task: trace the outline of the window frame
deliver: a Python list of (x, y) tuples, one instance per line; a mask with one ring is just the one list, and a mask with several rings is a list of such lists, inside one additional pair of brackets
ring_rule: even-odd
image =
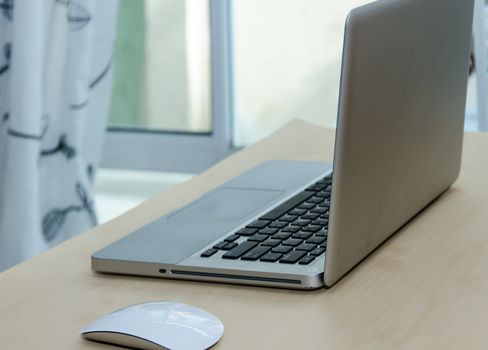
[(486, 39), (485, 32), (486, 26), (486, 7), (485, 0), (475, 0), (474, 18), (473, 27), (473, 43), (476, 66), (475, 70), (476, 74), (477, 92), (477, 105), (478, 109), (477, 113), (478, 131), (488, 131), (488, 117), (487, 94), (487, 72), (485, 68), (487, 66), (486, 51)]
[(233, 122), (235, 115), (235, 96), (233, 42), (233, 1), (209, 0), (210, 28), (211, 84), (211, 132), (187, 132), (156, 130), (149, 130), (138, 128), (108, 127), (101, 162), (101, 167), (112, 168), (120, 168), (136, 170), (167, 171), (189, 173), (199, 173), (237, 150), (233, 145)]

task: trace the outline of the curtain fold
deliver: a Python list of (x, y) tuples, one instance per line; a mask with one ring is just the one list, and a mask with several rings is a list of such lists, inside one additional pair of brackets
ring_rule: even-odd
[(99, 161), (104, 132), (110, 105), (113, 53), (117, 13), (117, 0), (15, 0), (0, 0), (0, 271), (5, 269), (77, 234), (97, 224), (91, 191), (93, 175)]

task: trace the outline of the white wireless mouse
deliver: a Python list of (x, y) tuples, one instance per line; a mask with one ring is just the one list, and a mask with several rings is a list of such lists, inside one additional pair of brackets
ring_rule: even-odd
[(82, 337), (91, 340), (138, 349), (157, 350), (167, 349), (172, 350), (194, 350), (207, 349), (216, 343), (222, 336), (224, 329), (223, 324), (213, 315), (201, 309), (185, 304), (169, 302), (152, 302), (127, 307), (116, 311), (99, 319), (82, 331)]

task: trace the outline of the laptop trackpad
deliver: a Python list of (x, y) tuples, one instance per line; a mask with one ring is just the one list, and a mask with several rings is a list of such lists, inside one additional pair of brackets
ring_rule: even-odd
[(206, 195), (192, 204), (182, 209), (167, 218), (171, 220), (189, 220), (208, 221), (213, 222), (217, 221), (222, 222), (226, 221), (238, 224), (243, 220), (272, 201), (286, 191), (245, 189), (235, 188), (227, 188), (223, 187)]
[(185, 259), (251, 218), (265, 208), (284, 193), (284, 191), (229, 188), (224, 187), (209, 193), (197, 201), (169, 216), (165, 221), (161, 222), (160, 232), (162, 238), (159, 253), (166, 263), (176, 263)]

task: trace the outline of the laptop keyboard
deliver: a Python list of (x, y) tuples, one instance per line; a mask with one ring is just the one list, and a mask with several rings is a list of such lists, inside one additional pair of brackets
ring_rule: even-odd
[(296, 264), (307, 265), (325, 253), (327, 241), (329, 212), (332, 183), (332, 173), (282, 204), (276, 207), (255, 221), (237, 231), (201, 254), (201, 257), (211, 257), (219, 251), (225, 251), (221, 258), (226, 259), (269, 262), (270, 263), (277, 262), (287, 264)]

